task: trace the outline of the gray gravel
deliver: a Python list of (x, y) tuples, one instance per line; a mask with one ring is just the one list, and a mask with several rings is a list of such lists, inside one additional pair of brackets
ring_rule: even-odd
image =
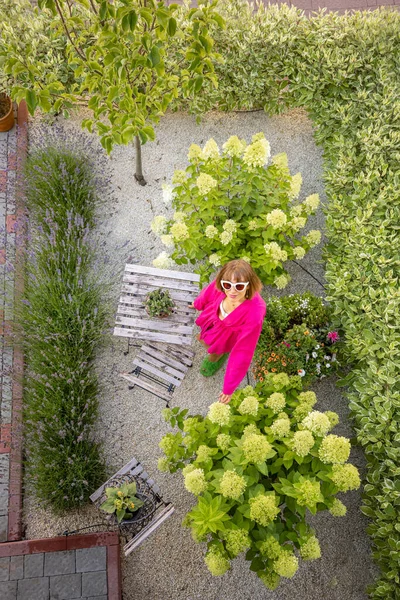
[[(203, 561), (205, 546), (194, 543), (189, 531), (180, 527), (181, 520), (196, 500), (184, 488), (181, 475), (157, 474), (158, 442), (167, 429), (161, 415), (164, 402), (137, 388), (129, 392), (126, 382), (119, 377), (119, 372), (130, 370), (134, 349), (125, 357), (127, 341), (109, 336), (106, 347), (98, 353), (97, 367), (103, 388), (97, 434), (103, 442), (110, 475), (133, 456), (142, 461), (149, 473), (157, 479), (165, 498), (173, 502), (177, 512), (123, 563), (123, 598), (127, 600), (147, 597), (151, 600), (257, 600), (263, 598), (309, 600), (365, 600), (365, 587), (372, 579), (374, 574), (365, 527), (367, 522), (360, 512), (360, 492), (347, 493), (343, 498), (348, 508), (347, 517), (340, 519), (320, 514), (313, 518), (323, 555), (320, 560), (302, 564), (293, 580), (285, 580), (275, 592), (267, 591), (242, 557), (234, 560), (232, 570), (222, 577), (216, 578), (210, 575)], [(104, 247), (114, 265), (121, 269), (127, 260), (147, 266), (163, 248), (149, 228), (154, 214), (165, 213), (160, 184), (170, 181), (174, 168), (185, 168), (187, 150), (192, 141), (201, 145), (212, 136), (220, 146), (231, 135), (236, 134), (250, 141), (253, 134), (263, 130), (271, 145), (272, 153), (287, 152), (292, 175), (300, 170), (303, 177), (302, 198), (311, 193), (319, 193), (323, 203), (325, 199), (322, 177), (322, 151), (315, 146), (312, 135), (312, 125), (303, 111), (293, 111), (285, 115), (269, 118), (263, 112), (226, 114), (211, 113), (197, 126), (193, 117), (179, 113), (166, 115), (157, 129), (157, 141), (143, 147), (143, 164), (148, 186), (140, 187), (134, 180), (134, 149), (119, 146), (113, 150), (110, 161), (116, 201), (111, 216), (102, 227), (106, 235)], [(192, 345), (196, 353), (194, 365), (189, 371), (181, 388), (175, 392), (173, 403), (194, 413), (206, 413), (208, 405), (217, 399), (222, 386), (223, 372), (205, 380), (199, 373), (199, 365), (205, 352), (197, 341)], [(96, 522), (96, 511), (91, 507), (59, 519), (38, 508), (30, 495), (26, 500), (27, 532), (29, 538), (58, 534), (67, 527), (74, 528)], [(336, 433), (352, 436), (346, 402), (332, 380), (321, 381), (315, 388), (321, 410), (335, 410), (342, 417)], [(293, 278), (284, 294), (308, 290), (323, 296), (323, 288), (297, 265), (291, 263), (289, 270)], [(301, 262), (319, 281), (324, 282), (320, 245)], [(309, 229), (324, 229), (322, 210), (310, 220)], [(352, 451), (352, 462), (363, 467), (363, 457), (359, 448)], [(119, 294), (120, 279), (117, 273), (113, 291), (114, 311)], [(76, 119), (68, 123), (68, 127), (76, 127)]]

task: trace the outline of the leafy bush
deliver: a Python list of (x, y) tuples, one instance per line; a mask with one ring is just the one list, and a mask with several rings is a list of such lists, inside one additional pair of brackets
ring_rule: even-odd
[(173, 311), (175, 306), (168, 289), (163, 289), (159, 288), (151, 292), (147, 295), (145, 304), (148, 314), (153, 317), (165, 317), (170, 315)]
[(219, 83), (218, 90), (206, 87), (190, 106), (193, 111), (210, 109), (264, 108), (271, 113), (298, 106), (306, 109), (314, 122), (315, 139), (324, 149), (326, 191), (328, 199), (326, 227), (329, 243), (326, 247), (328, 294), (336, 326), (343, 330), (347, 362), (353, 365), (352, 373), (341, 382), (349, 387), (350, 407), (356, 423), (357, 438), (366, 451), (367, 467), (363, 512), (372, 520), (368, 528), (374, 544), (374, 557), (383, 572), (369, 592), (372, 599), (397, 600), (400, 593), (399, 475), (400, 471), (399, 441), (400, 415), (398, 408), (400, 400), (398, 347), (400, 343), (398, 299), (399, 195), (398, 166), (399, 162), (400, 88), (398, 73), (400, 38), (400, 15), (395, 11), (383, 9), (343, 16), (336, 13), (320, 14), (308, 20), (299, 10), (285, 6), (265, 8), (261, 4), (256, 11), (246, 1), (234, 0), (219, 5), (226, 22), (226, 29), (214, 36), (216, 48), (226, 60), (215, 68)]
[[(175, 171), (172, 181), (175, 188), (164, 188), (165, 200), (171, 199), (175, 212), (174, 217), (168, 220), (161, 215), (154, 218), (152, 225), (153, 231), (161, 236), (162, 242), (168, 247), (175, 248), (171, 256), (176, 263), (206, 261), (194, 271), (200, 273), (202, 282), (207, 281), (218, 266), (236, 258), (243, 258), (250, 263), (263, 282), (284, 288), (290, 279), (282, 264), (290, 258), (302, 259), (308, 250), (320, 242), (321, 236), (319, 231), (311, 231), (298, 240), (297, 234), (306, 224), (309, 215), (313, 214), (319, 205), (318, 194), (309, 195), (301, 204), (292, 202), (299, 197), (302, 179), (300, 172), (291, 177), (288, 167), (286, 153), (273, 156), (270, 166), (266, 167), (270, 156), (270, 147), (262, 132), (253, 136), (251, 144), (247, 145), (245, 141), (233, 136), (224, 143), (222, 155), (214, 139), (208, 140), (203, 150), (194, 143), (189, 149), (188, 158), (190, 163), (186, 170)], [(154, 261), (155, 266), (169, 266), (169, 259), (164, 253)]]
[(81, 137), (67, 137), (59, 130), (44, 138), (44, 142), (31, 153), (25, 171), (27, 200), (34, 223), (30, 242), (27, 280), (20, 315), (27, 361), (27, 372), (25, 390), (25, 422), (27, 433), (28, 471), (38, 497), (57, 511), (81, 505), (99, 484), (104, 474), (98, 446), (91, 431), (97, 412), (98, 383), (92, 364), (95, 349), (100, 343), (105, 322), (105, 311), (103, 301), (103, 282), (92, 272), (96, 248), (89, 242), (90, 226), (94, 220), (94, 211), (99, 201), (98, 188), (104, 190), (107, 183), (104, 177), (97, 176), (93, 158), (93, 149), (84, 144)]
[(271, 297), (268, 301), (268, 310), (264, 320), (262, 332), (255, 353), (254, 375), (258, 380), (262, 381), (265, 375), (282, 371), (290, 375), (300, 375), (303, 379), (303, 384), (310, 384), (317, 378), (322, 378), (332, 373), (338, 366), (337, 355), (337, 345), (333, 346), (339, 338), (337, 332), (329, 331), (330, 311), (321, 298), (308, 293), (285, 296), (281, 298)]
[(210, 406), (207, 417), (187, 415), (187, 410), (165, 409), (164, 415), (173, 427), (177, 425), (180, 431), (165, 435), (159, 445), (167, 457), (159, 459), (159, 469), (173, 472), (182, 469), (186, 489), (198, 497), (198, 503), (185, 517), (184, 523), (192, 529), (194, 540), (207, 543), (206, 564), (213, 575), (223, 575), (230, 567), (230, 560), (247, 549), (246, 559), (251, 561), (250, 569), (254, 571), (268, 588), (275, 590), (281, 577), (292, 577), (298, 569), (299, 562), (297, 554), (305, 561), (320, 558), (321, 550), (314, 532), (306, 522), (307, 509), (312, 514), (328, 509), (333, 516), (343, 516), (346, 512), (345, 506), (335, 497), (337, 493), (359, 488), (360, 482), (357, 469), (347, 462), (350, 451), (350, 442), (346, 438), (327, 433), (338, 423), (338, 416), (332, 412), (323, 413), (313, 409), (317, 399), (313, 392), (298, 392), (301, 385), (298, 377), (289, 378), (285, 373), (267, 376), (263, 384), (254, 389), (250, 386), (235, 392), (229, 405), (215, 403)]

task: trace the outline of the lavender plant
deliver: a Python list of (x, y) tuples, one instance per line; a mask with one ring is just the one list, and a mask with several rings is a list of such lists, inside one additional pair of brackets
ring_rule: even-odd
[(223, 575), (230, 567), (230, 561), (241, 553), (246, 551), (246, 559), (250, 561), (250, 567), (268, 588), (275, 589), (282, 578), (291, 578), (299, 568), (299, 559), (312, 560), (321, 557), (321, 549), (315, 532), (306, 521), (306, 513), (315, 514), (320, 511), (329, 511), (333, 517), (345, 516), (347, 508), (335, 495), (360, 487), (360, 479), (356, 467), (347, 462), (350, 454), (350, 441), (346, 438), (329, 433), (339, 421), (337, 413), (328, 411), (324, 413), (314, 409), (317, 399), (313, 391), (301, 392), (301, 379), (297, 376), (289, 378), (285, 373), (267, 376), (255, 389), (250, 386), (236, 392), (228, 406), (217, 402), (210, 406), (207, 416), (189, 415), (187, 410), (180, 411), (178, 407), (164, 410), (165, 420), (181, 431), (165, 435), (159, 445), (166, 455), (158, 461), (160, 470), (174, 472), (181, 468), (186, 489), (199, 498), (198, 502), (185, 517), (184, 525), (191, 528), (194, 540), (208, 544), (204, 562), (214, 576)]
[(27, 280), (20, 313), (27, 364), (24, 419), (27, 433), (27, 468), (38, 498), (59, 511), (81, 505), (101, 482), (104, 472), (99, 446), (94, 439), (92, 429), (97, 412), (98, 382), (92, 366), (95, 349), (101, 341), (107, 312), (103, 300), (103, 283), (93, 269), (96, 249), (92, 243), (91, 233), (95, 220), (96, 206), (100, 203), (99, 186), (106, 187), (107, 183), (93, 160), (93, 153), (82, 136), (67, 136), (59, 131), (46, 137), (44, 142), (31, 153), (25, 171), (26, 196), (33, 223), (30, 241)]

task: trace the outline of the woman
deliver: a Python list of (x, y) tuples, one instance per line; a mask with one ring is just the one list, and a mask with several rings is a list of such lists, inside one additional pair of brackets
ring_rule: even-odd
[(255, 272), (246, 261), (240, 259), (231, 261), (223, 266), (217, 275), (216, 279), (207, 286), (194, 301), (193, 306), (202, 313), (196, 320), (196, 324), (202, 329), (198, 339), (208, 348), (208, 357), (204, 359), (200, 371), (205, 376), (211, 376), (222, 366), (229, 352), (229, 357), (222, 390), (218, 400), (223, 403), (229, 403), (232, 395), (246, 374), (252, 360), (261, 331), (266, 309), (266, 305), (259, 293), (262, 287), (261, 282)]

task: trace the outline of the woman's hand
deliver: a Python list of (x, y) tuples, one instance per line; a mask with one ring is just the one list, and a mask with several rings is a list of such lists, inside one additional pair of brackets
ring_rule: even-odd
[(230, 395), (225, 394), (221, 392), (219, 396), (218, 401), (222, 403), (227, 404), (229, 403), (232, 397), (232, 394)]
[(191, 304), (190, 305), (189, 303), (188, 308), (195, 308), (193, 303)]

